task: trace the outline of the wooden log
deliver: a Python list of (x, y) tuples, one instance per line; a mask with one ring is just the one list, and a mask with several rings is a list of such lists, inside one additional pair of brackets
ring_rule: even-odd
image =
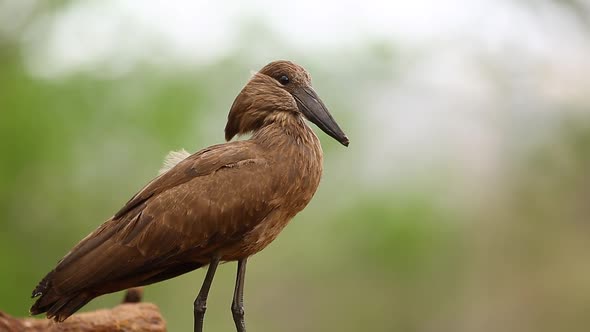
[(70, 317), (62, 323), (55, 323), (54, 321), (46, 319), (24, 318), (15, 318), (0, 311), (0, 331), (5, 332), (71, 332), (75, 331), (86, 332), (129, 332), (133, 331), (142, 332), (166, 332), (166, 324), (157, 306), (150, 303), (123, 303), (111, 309), (104, 309), (91, 312), (76, 314)]

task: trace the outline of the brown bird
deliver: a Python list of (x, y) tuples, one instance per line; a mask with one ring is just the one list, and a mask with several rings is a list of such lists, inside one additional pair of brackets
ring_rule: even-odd
[(225, 135), (227, 142), (237, 135), (253, 133), (250, 139), (211, 146), (192, 155), (178, 154), (168, 161), (170, 165), (127, 202), (116, 214), (78, 243), (38, 285), (33, 292), (33, 297), (39, 297), (29, 311), (33, 314), (44, 313), (56, 321), (63, 321), (91, 300), (100, 295), (165, 280), (208, 265), (208, 271), (194, 305), (194, 331), (202, 331), (207, 295), (218, 264), (222, 261), (238, 261), (235, 289), (231, 308), (237, 331), (244, 331), (243, 290), (247, 258), (263, 249), (274, 240), (291, 219), (309, 203), (320, 182), (323, 155), (319, 140), (304, 119), (308, 119), (345, 146), (350, 142), (312, 88), (310, 74), (300, 66), (288, 61), (274, 61), (255, 73), (235, 100), (229, 112)]

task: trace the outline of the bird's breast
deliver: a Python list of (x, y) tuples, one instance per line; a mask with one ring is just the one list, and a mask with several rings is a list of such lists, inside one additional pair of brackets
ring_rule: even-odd
[(294, 216), (306, 207), (314, 195), (319, 185), (322, 172), (322, 152), (319, 143), (315, 146), (297, 144), (279, 150), (273, 155), (270, 171), (274, 181), (271, 190), (275, 193), (273, 202), (269, 202), (273, 207), (271, 211), (250, 230), (229, 250), (224, 253), (223, 260), (235, 260), (253, 255), (263, 249), (274, 240)]

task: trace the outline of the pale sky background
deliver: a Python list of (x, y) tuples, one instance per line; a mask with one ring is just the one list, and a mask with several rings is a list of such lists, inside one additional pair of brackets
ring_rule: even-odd
[[(111, 0), (75, 1), (62, 12), (48, 17), (32, 29), (44, 30), (40, 56), (49, 56), (55, 68), (46, 70), (50, 72), (66, 71), (93, 62), (101, 62), (109, 58), (157, 58), (158, 55), (176, 57), (184, 61), (207, 62), (215, 59), (232, 48), (240, 34), (241, 22), (260, 21), (287, 43), (299, 48), (322, 49), (344, 49), (354, 47), (369, 39), (380, 39), (393, 42), (409, 47), (458, 43), (465, 47), (477, 48), (485, 52), (500, 53), (507, 48), (516, 48), (523, 56), (541, 60), (578, 63), (586, 60), (590, 50), (586, 26), (571, 19), (571, 13), (561, 6), (548, 1), (476, 0), (416, 1), (325, 1), (301, 0), (296, 2), (274, 1), (225, 1), (213, 2), (182, 0), (171, 1)], [(25, 7), (35, 0), (27, 0), (13, 5)], [(156, 44), (165, 47), (149, 48)]]
[[(552, 114), (574, 101), (588, 105), (590, 81), (590, 26), (558, 2), (544, 1), (477, 0), (413, 1), (254, 1), (193, 1), (92, 0), (73, 2), (55, 14), (49, 14), (28, 28), (22, 40), (28, 65), (32, 74), (41, 78), (56, 78), (90, 68), (95, 69), (95, 74), (116, 77), (132, 70), (136, 64), (145, 62), (169, 68), (177, 64), (199, 66), (214, 62), (237, 47), (243, 47), (241, 28), (258, 21), (263, 28), (260, 33), (269, 33), (300, 53), (325, 54), (327, 71), (346, 78), (343, 68), (349, 65), (349, 54), (373, 41), (389, 43), (399, 52), (396, 64), (380, 70), (395, 72), (401, 66), (406, 71), (394, 81), (372, 81), (360, 76), (355, 98), (358, 104), (349, 106), (358, 120), (356, 132), (349, 133), (353, 145), (359, 146), (363, 160), (360, 181), (380, 183), (380, 176), (397, 172), (400, 179), (410, 172), (424, 172), (441, 160), (452, 161), (465, 172), (460, 176), (470, 182), (471, 174), (481, 181), (493, 174), (508, 140), (526, 141), (545, 131), (537, 128), (551, 126)], [(11, 13), (11, 17), (0, 17), (15, 26), (37, 0), (3, 2), (1, 13)], [(262, 53), (252, 63), (252, 69), (257, 69), (273, 52), (253, 40), (250, 53)], [(518, 122), (516, 137), (505, 131), (512, 121)], [(0, 23), (0, 29), (9, 29), (11, 25)], [(590, 3), (584, 6), (590, 12)]]

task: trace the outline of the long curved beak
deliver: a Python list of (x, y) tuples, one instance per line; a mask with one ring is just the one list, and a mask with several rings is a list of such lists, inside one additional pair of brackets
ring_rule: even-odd
[(331, 115), (324, 104), (313, 89), (308, 86), (306, 87), (297, 87), (292, 93), (297, 103), (299, 109), (307, 119), (317, 125), (324, 132), (345, 146), (349, 146), (349, 139), (336, 122)]

